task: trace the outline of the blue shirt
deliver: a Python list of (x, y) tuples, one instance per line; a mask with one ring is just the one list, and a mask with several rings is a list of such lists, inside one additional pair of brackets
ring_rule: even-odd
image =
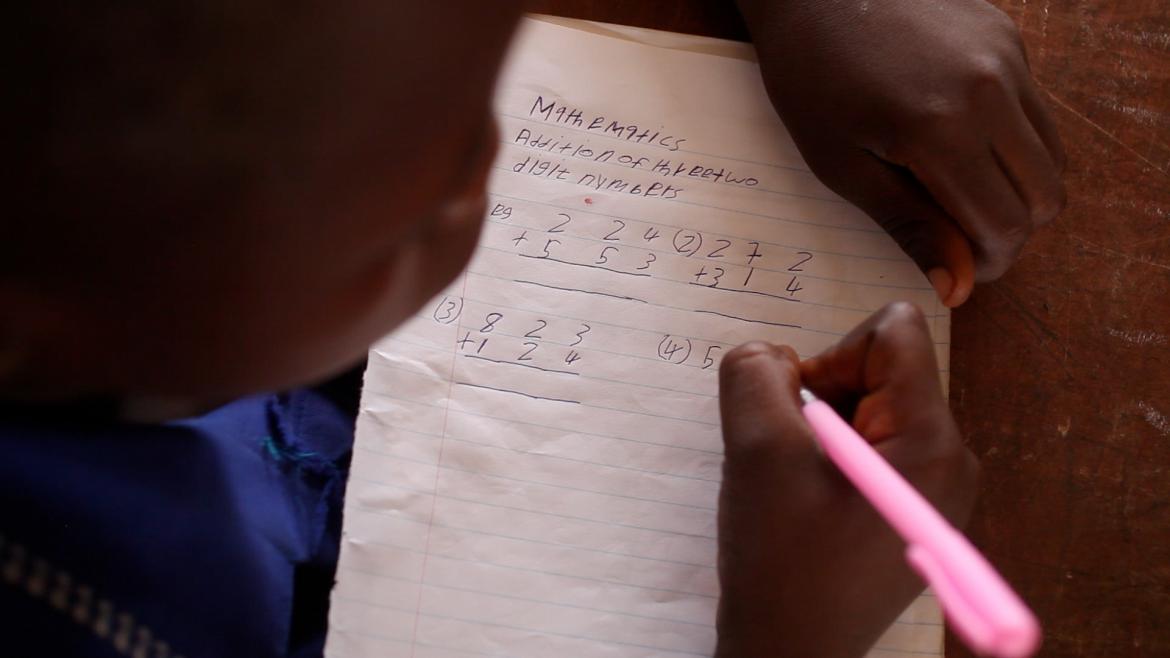
[(352, 442), (359, 376), (356, 371), (322, 387), (240, 400), (198, 418), (155, 426), (77, 419), (69, 413), (7, 411), (0, 421), (0, 634), (5, 656), (140, 656), (144, 658), (308, 657), (322, 654), (328, 602), (339, 550), (342, 499)]

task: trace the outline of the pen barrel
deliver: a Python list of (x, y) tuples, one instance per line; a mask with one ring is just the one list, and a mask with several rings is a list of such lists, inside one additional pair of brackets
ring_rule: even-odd
[(1040, 642), (1039, 626), (1032, 614), (995, 570), (961, 533), (957, 530), (859, 434), (823, 401), (815, 400), (803, 406), (803, 414), (814, 430), (826, 455), (908, 544), (907, 560), (934, 589), (960, 636), (977, 651), (1007, 658), (1029, 656)]
[(825, 402), (819, 400), (803, 406), (803, 414), (814, 430), (826, 455), (896, 531), (910, 544), (929, 545), (944, 538), (936, 536), (943, 529), (955, 532), (942, 515), (850, 426)]

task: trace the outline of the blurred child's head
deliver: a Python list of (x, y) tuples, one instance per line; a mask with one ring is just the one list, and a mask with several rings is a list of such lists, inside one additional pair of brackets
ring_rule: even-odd
[(78, 3), (73, 9), (26, 7), (16, 22), (18, 81), (8, 108), (9, 208), (0, 223), (0, 398), (42, 400), (96, 395), (221, 397), (302, 383), (330, 374), (361, 358), (370, 343), (410, 315), (457, 274), (472, 251), (481, 223), (486, 175), (497, 141), (489, 114), (491, 90), (518, 10), (498, 2), (395, 3), (378, 0), (353, 3), (224, 2)]

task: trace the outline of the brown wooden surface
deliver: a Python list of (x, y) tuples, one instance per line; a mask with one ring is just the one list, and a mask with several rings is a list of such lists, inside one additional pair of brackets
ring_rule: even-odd
[[(981, 498), (969, 532), (1037, 611), (1047, 630), (1042, 656), (1170, 656), (1170, 0), (997, 0), (1022, 29), (1034, 73), (1052, 105), (1069, 154), (1067, 209), (1057, 222), (1039, 233), (1004, 280), (981, 287), (953, 318), (951, 401), (961, 428), (985, 467)], [(746, 40), (746, 33), (729, 0), (649, 1), (545, 0), (533, 3), (534, 11)], [(971, 655), (950, 638), (947, 656)]]

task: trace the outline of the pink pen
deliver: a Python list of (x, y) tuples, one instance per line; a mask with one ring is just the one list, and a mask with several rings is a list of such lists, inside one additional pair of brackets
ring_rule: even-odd
[(1033, 654), (1039, 644), (1041, 635), (1037, 619), (981, 554), (847, 423), (830, 406), (802, 386), (803, 414), (815, 432), (824, 451), (850, 481), (907, 543), (906, 560), (933, 588), (957, 634), (977, 653), (1004, 658), (1024, 658)]

